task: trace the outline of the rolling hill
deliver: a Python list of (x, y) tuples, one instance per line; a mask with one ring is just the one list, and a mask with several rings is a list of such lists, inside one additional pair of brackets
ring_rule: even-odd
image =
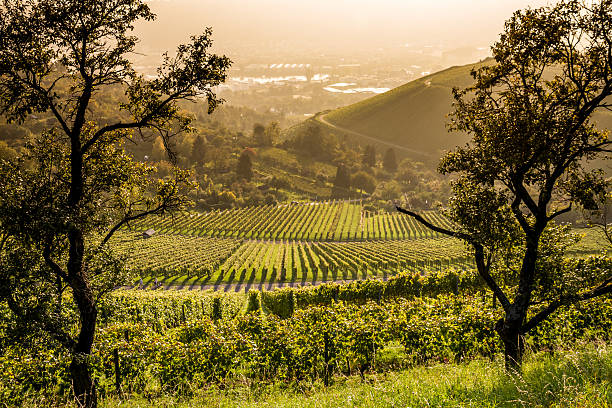
[[(447, 116), (452, 110), (452, 87), (464, 88), (472, 84), (471, 69), (494, 62), (491, 58), (477, 63), (453, 67), (418, 79), (384, 93), (351, 105), (327, 112), (323, 112), (308, 120), (289, 129), (286, 136), (289, 137), (307, 126), (320, 126), (327, 132), (356, 139), (361, 144), (375, 143), (379, 148), (394, 147), (399, 154), (432, 163), (436, 163), (444, 150), (448, 150), (467, 142), (470, 138), (465, 134), (448, 132), (446, 128)], [(594, 120), (601, 128), (612, 129), (612, 112), (601, 112), (594, 116)]]

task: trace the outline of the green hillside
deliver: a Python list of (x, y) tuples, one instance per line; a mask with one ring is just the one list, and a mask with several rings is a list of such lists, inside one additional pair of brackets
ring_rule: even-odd
[(447, 115), (452, 109), (452, 87), (467, 87), (472, 81), (470, 74), (471, 69), (490, 62), (490, 60), (480, 63), (450, 68), (413, 81), (387, 92), (346, 107), (335, 110), (324, 116), (325, 120), (336, 126), (344, 128), (431, 155), (438, 157), (440, 151), (467, 142), (467, 136), (448, 133), (445, 127)]
[[(447, 116), (452, 110), (452, 87), (465, 88), (473, 82), (470, 72), (473, 68), (492, 63), (492, 58), (477, 63), (453, 67), (410, 82), (387, 92), (348, 106), (320, 114), (290, 129), (286, 137), (298, 132), (306, 126), (315, 123), (330, 132), (340, 136), (354, 137), (362, 144), (375, 142), (380, 147), (395, 147), (399, 154), (425, 159), (429, 158), (433, 162), (437, 162), (441, 152), (465, 143), (469, 140), (466, 134), (450, 133), (446, 130)], [(604, 111), (595, 115), (593, 119), (600, 128), (612, 129), (612, 113)]]

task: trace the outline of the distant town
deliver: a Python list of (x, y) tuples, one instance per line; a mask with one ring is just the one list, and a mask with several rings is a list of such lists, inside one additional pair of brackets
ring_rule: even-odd
[[(290, 119), (299, 120), (323, 110), (338, 108), (387, 91), (413, 80), (455, 65), (460, 65), (483, 59), (490, 55), (489, 47), (467, 46), (457, 48), (441, 45), (424, 45), (400, 44), (394, 47), (382, 48), (344, 55), (342, 51), (334, 52), (312, 49), (308, 53), (280, 43), (267, 45), (272, 51), (263, 51), (259, 48), (236, 45), (229, 56), (233, 61), (229, 80), (218, 88), (217, 93), (231, 105), (247, 106), (260, 112), (272, 112), (281, 114)], [(147, 75), (154, 75), (162, 50), (147, 49), (133, 58), (137, 69)]]

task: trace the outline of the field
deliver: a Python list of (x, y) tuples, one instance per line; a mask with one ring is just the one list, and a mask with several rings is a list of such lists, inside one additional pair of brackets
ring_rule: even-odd
[[(151, 228), (162, 234), (176, 234), (194, 236), (224, 238), (237, 238), (269, 240), (328, 241), (348, 241), (395, 240), (425, 238), (435, 238), (443, 236), (429, 230), (410, 218), (398, 213), (372, 212), (365, 210), (360, 202), (338, 201), (259, 206), (202, 213), (188, 213), (175, 217), (152, 217), (133, 223), (130, 229), (134, 231), (142, 231)], [(424, 213), (425, 218), (442, 226), (449, 226), (448, 221), (437, 212), (429, 211)]]
[(500, 360), (477, 359), (472, 361), (459, 363), (442, 363), (369, 376), (365, 382), (358, 378), (347, 378), (330, 387), (306, 393), (298, 393), (271, 387), (262, 387), (262, 389), (240, 388), (230, 393), (215, 389), (201, 392), (187, 401), (171, 396), (165, 396), (152, 400), (134, 398), (130, 401), (108, 400), (103, 403), (102, 407), (114, 407), (120, 404), (129, 408), (160, 407), (175, 406), (181, 408), (200, 406), (260, 408), (275, 407), (307, 408), (338, 407), (469, 407), (476, 408), (550, 406), (573, 406), (587, 408), (609, 407), (612, 403), (612, 393), (609, 388), (609, 380), (612, 375), (612, 350), (605, 346), (555, 354), (539, 353), (531, 356), (524, 365), (522, 378), (516, 378), (506, 373)]
[[(186, 213), (176, 217), (150, 218), (136, 223), (118, 233), (112, 242), (118, 252), (126, 255), (130, 266), (142, 277), (145, 288), (168, 287), (235, 290), (262, 289), (374, 278), (385, 280), (401, 272), (423, 273), (451, 268), (462, 270), (474, 267), (469, 253), (461, 241), (431, 232), (410, 218), (398, 213), (372, 212), (366, 210), (360, 201), (335, 201), (264, 206), (202, 213)], [(598, 254), (603, 246), (601, 239), (592, 231), (586, 231), (584, 240), (571, 250), (574, 255)], [(451, 223), (438, 212), (428, 211), (423, 214), (431, 222), (448, 227)], [(157, 233), (146, 240), (141, 233), (150, 228)]]
[[(128, 255), (129, 265), (143, 276), (145, 287), (166, 286), (224, 289), (270, 288), (284, 285), (295, 286), (332, 281), (349, 281), (371, 277), (385, 279), (403, 271), (421, 272), (427, 270), (454, 267), (462, 269), (471, 267), (468, 254), (460, 241), (431, 232), (413, 220), (398, 213), (372, 212), (366, 210), (360, 201), (332, 201), (263, 206), (203, 213), (186, 213), (176, 217), (156, 217), (133, 223), (129, 229), (119, 232), (113, 242), (119, 252)], [(430, 211), (425, 213), (426, 218), (440, 225), (449, 226), (449, 221), (437, 212)], [(141, 233), (151, 227), (157, 233), (149, 239), (142, 238)]]

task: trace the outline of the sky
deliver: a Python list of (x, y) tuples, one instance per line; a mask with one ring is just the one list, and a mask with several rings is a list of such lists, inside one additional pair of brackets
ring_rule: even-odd
[(467, 45), (490, 46), (502, 30), (504, 22), (515, 10), (529, 6), (536, 7), (554, 3), (554, 0), (149, 0), (149, 4), (158, 17), (157, 21), (137, 25), (137, 32), (145, 47), (171, 49), (181, 42), (186, 42), (189, 36), (202, 31), (203, 27), (212, 26), (217, 44), (223, 47), (235, 45), (254, 45), (281, 42), (298, 47), (307, 46), (321, 49), (342, 47), (348, 49), (393, 46), (401, 44), (442, 44), (459, 47)]

